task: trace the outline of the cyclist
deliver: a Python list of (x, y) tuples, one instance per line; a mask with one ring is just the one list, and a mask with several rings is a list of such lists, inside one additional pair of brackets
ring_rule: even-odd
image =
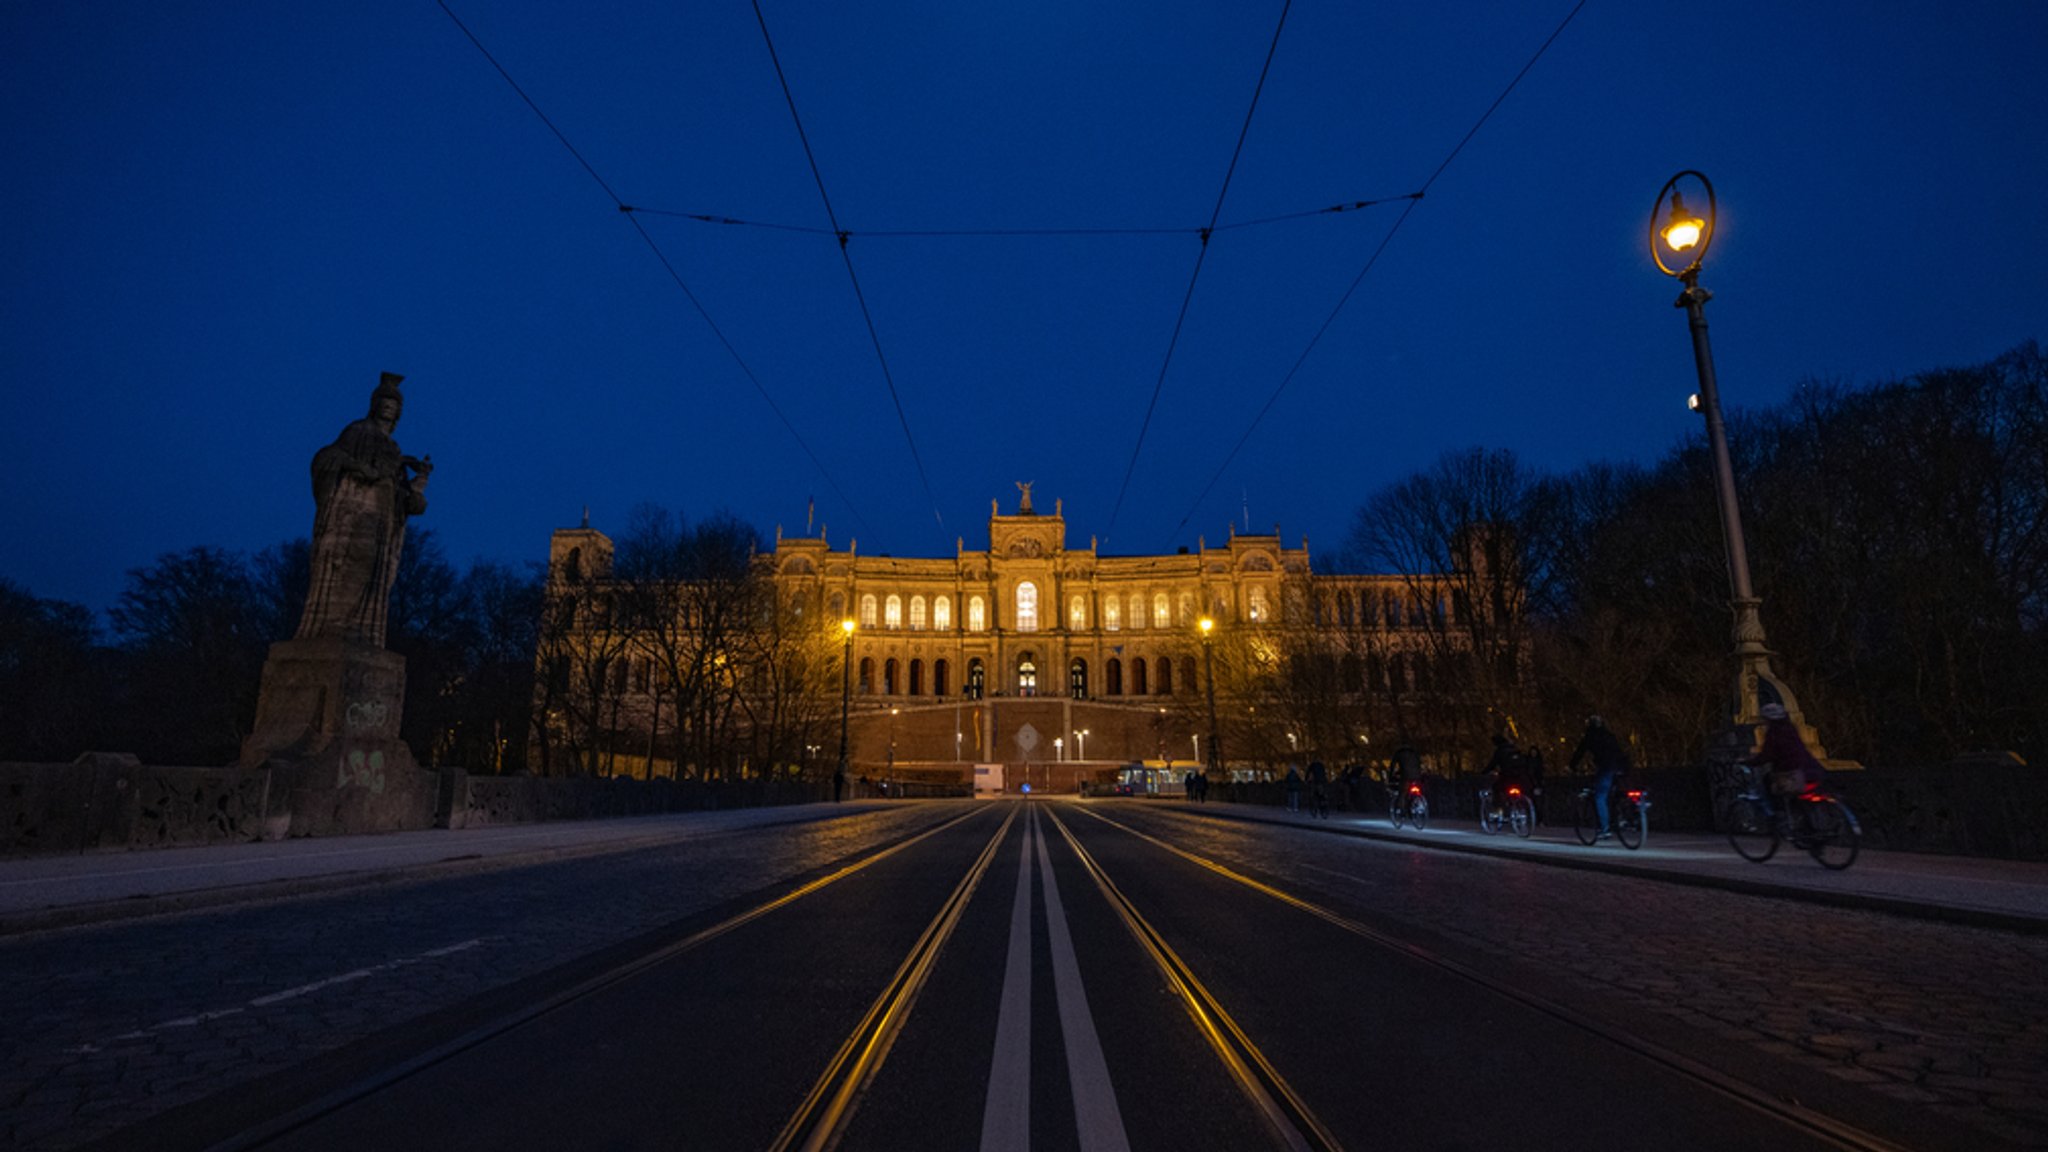
[(1411, 745), (1403, 742), (1386, 765), (1386, 780), (1390, 795), (1390, 805), (1407, 805), (1407, 786), (1420, 781), (1422, 773), (1419, 755)]
[(1490, 805), (1497, 810), (1504, 810), (1509, 785), (1520, 781), (1522, 773), (1522, 760), (1518, 751), (1504, 734), (1496, 734), (1493, 738), (1492, 756), (1482, 770), (1483, 786), (1490, 794)]
[(1767, 804), (1776, 807), (1769, 796), (1800, 794), (1818, 789), (1824, 777), (1824, 769), (1808, 748), (1796, 725), (1790, 721), (1787, 710), (1779, 703), (1767, 703), (1760, 708), (1765, 724), (1765, 731), (1758, 750), (1743, 761), (1750, 766), (1769, 765), (1765, 776)]
[(1576, 770), (1582, 759), (1590, 759), (1595, 774), (1592, 789), (1598, 826), (1596, 841), (1612, 838), (1609, 808), (1609, 795), (1616, 777), (1630, 770), (1631, 764), (1626, 751), (1599, 714), (1587, 717), (1584, 733), (1568, 764), (1568, 770)]

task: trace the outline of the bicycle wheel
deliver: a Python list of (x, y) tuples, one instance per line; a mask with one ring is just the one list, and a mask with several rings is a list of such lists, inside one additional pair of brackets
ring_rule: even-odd
[(1645, 815), (1642, 809), (1623, 795), (1610, 801), (1612, 807), (1616, 837), (1626, 849), (1636, 850), (1641, 847), (1646, 837)]
[(1818, 863), (1831, 870), (1844, 870), (1854, 863), (1860, 851), (1860, 828), (1853, 815), (1838, 799), (1823, 797), (1803, 804), (1808, 827), (1806, 848)]
[(1596, 843), (1598, 831), (1597, 813), (1594, 806), (1590, 789), (1581, 789), (1573, 803), (1574, 830), (1577, 837), (1582, 844), (1590, 846)]
[(1490, 793), (1482, 791), (1479, 797), (1479, 827), (1482, 832), (1489, 835), (1498, 834), (1502, 825), (1502, 813), (1493, 803)]
[(1516, 796), (1509, 799), (1508, 812), (1508, 822), (1515, 835), (1526, 840), (1531, 834), (1534, 823), (1534, 807), (1527, 796)]
[(1428, 803), (1422, 795), (1412, 795), (1411, 800), (1409, 818), (1415, 829), (1419, 831), (1425, 829), (1428, 819)]
[(1776, 824), (1760, 797), (1752, 796), (1738, 796), (1729, 810), (1728, 837), (1732, 847), (1745, 859), (1759, 863), (1768, 860), (1779, 848), (1779, 836)]
[(1397, 829), (1401, 828), (1403, 823), (1403, 815), (1404, 799), (1400, 794), (1396, 793), (1390, 796), (1388, 803), (1388, 817), (1392, 826)]

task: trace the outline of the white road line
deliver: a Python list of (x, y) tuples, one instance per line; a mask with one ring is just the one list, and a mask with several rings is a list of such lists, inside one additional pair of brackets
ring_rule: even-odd
[(485, 938), (474, 938), (458, 943), (330, 977), (252, 999), (240, 1006), (197, 1013), (160, 1022), (154, 1025), (121, 1034), (99, 1044), (84, 1044), (65, 1050), (73, 1054), (88, 1054), (99, 1051), (107, 1044), (140, 1039), (167, 1029), (190, 1027), (215, 1019), (240, 1013), (253, 1008), (261, 1008), (299, 997), (336, 985), (353, 982), (383, 972), (392, 971), (469, 950), (485, 943)]
[(1044, 891), (1056, 994), (1082, 1152), (1129, 1152), (1129, 1145), (1105, 1059), (1087, 1003), (1086, 995), (1047, 850), (1041, 837), (1036, 847)]
[(1030, 858), (1038, 823), (1035, 810), (1020, 836), (1019, 873), (1015, 889), (1002, 994), (981, 1135), (981, 1152), (1030, 1152), (1030, 1126), (1031, 884)]

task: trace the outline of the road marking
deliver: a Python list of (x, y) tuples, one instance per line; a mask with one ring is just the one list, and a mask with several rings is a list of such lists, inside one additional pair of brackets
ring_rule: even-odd
[(89, 1043), (65, 1049), (68, 1054), (87, 1055), (101, 1051), (105, 1045), (146, 1038), (164, 1030), (189, 1027), (253, 1009), (264, 1008), (336, 985), (353, 982), (378, 974), (442, 958), (478, 947), (486, 942), (486, 938), (474, 938), (465, 941), (365, 968), (357, 969), (249, 1000), (244, 1005), (183, 1016), (124, 1033), (97, 1044)]
[(1057, 1002), (1082, 1152), (1128, 1152), (1129, 1144), (1105, 1058), (1089, 1010), (1084, 985), (1043, 836), (1035, 841), (1044, 892)]
[(1035, 814), (1020, 836), (1019, 869), (1013, 902), (1003, 988), (981, 1133), (981, 1152), (1030, 1152), (1030, 1118), (1031, 894), (1031, 852), (1038, 828)]

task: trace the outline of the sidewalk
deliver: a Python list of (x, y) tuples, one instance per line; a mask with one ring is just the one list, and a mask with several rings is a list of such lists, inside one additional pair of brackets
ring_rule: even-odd
[(458, 830), (432, 830), (249, 843), (0, 859), (0, 935), (245, 901), (472, 872), (683, 841), (741, 829), (820, 820), (885, 803), (871, 801), (724, 810)]
[(1526, 860), (1550, 866), (1577, 868), (1979, 926), (2048, 934), (2048, 863), (1864, 850), (1851, 868), (1841, 872), (1826, 871), (1806, 853), (1786, 844), (1763, 865), (1742, 860), (1724, 836), (1651, 830), (1646, 845), (1632, 852), (1609, 840), (1591, 848), (1581, 844), (1570, 828), (1538, 827), (1526, 842), (1505, 831), (1489, 837), (1468, 820), (1434, 821), (1423, 831), (1392, 828), (1383, 814), (1335, 813), (1325, 821), (1271, 807), (1223, 803), (1179, 804), (1176, 809), (1205, 817), (1305, 826), (1342, 834), (1443, 850)]

